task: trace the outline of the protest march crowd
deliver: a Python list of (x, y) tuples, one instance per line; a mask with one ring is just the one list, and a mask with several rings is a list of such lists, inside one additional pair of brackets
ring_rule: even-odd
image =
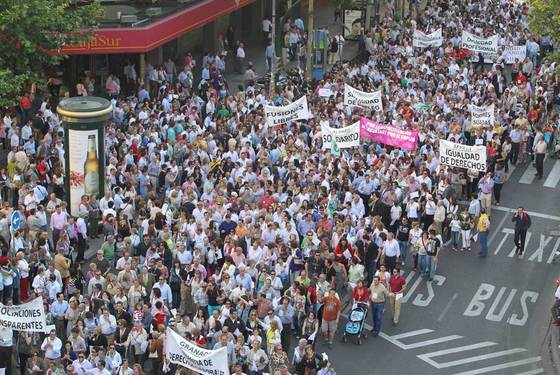
[[(0, 213), (0, 294), (4, 305), (18, 305), (41, 298), (46, 314), (47, 332), (13, 331), (0, 315), (0, 365), (10, 375), (13, 353), (22, 374), (195, 374), (207, 364), (197, 357), (219, 352), (213, 373), (252, 374), (336, 374), (327, 356), (334, 340), (342, 334), (341, 312), (345, 303), (369, 304), (373, 337), (379, 334), (387, 299), (393, 324), (399, 324), (402, 292), (407, 288), (401, 270), (414, 268), (430, 282), (439, 268), (445, 269), (445, 252), (464, 251), (468, 255), (474, 241), (480, 241), (480, 256), (486, 256), (485, 239), (490, 223), (492, 203), (498, 204), (510, 165), (535, 161), (542, 177), (542, 155), (555, 150), (557, 115), (551, 111), (559, 92), (555, 66), (541, 56), (553, 49), (550, 38), (535, 39), (526, 27), (527, 6), (512, 0), (431, 1), (421, 17), (400, 19), (389, 2), (387, 15), (364, 34), (364, 59), (335, 63), (320, 82), (279, 85), (271, 96), (250, 81), (234, 95), (223, 79), (223, 63), (207, 56), (200, 64), (187, 53), (183, 72), (156, 68), (139, 82), (127, 65), (124, 78), (115, 72), (105, 85), (115, 110), (105, 130), (106, 190), (103, 196), (82, 196), (77, 217), (71, 217), (64, 196), (64, 130), (56, 113), (56, 95), (43, 95), (36, 116), (28, 105), (42, 94), (24, 95), (16, 111), (3, 112), (0, 133), (7, 154), (7, 167), (0, 171), (2, 206)], [(102, 243), (92, 261), (84, 260), (84, 255), (98, 237)], [(514, 219), (522, 232), (531, 222), (521, 210)], [(21, 213), (20, 229), (9, 231), (13, 209)], [(299, 26), (286, 24), (283, 31), (300, 35)], [(203, 71), (200, 83), (193, 84), (195, 68)], [(80, 93), (87, 96), (88, 85), (79, 84)], [(522, 254), (524, 236), (515, 239)]]

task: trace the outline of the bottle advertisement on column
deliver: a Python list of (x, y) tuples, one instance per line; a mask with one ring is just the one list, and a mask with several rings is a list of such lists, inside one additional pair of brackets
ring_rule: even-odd
[(98, 156), (98, 144), (99, 130), (76, 130), (68, 129), (69, 149), (69, 174), (70, 196), (70, 211), (72, 216), (78, 216), (80, 202), (83, 195), (94, 195), (97, 199), (100, 195), (100, 178), (102, 178)]

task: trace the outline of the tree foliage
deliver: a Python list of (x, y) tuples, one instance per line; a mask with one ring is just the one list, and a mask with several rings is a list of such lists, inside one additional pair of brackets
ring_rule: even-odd
[[(555, 40), (560, 40), (560, 0), (529, 0), (529, 15), (528, 17), (529, 27), (530, 31), (538, 36), (548, 36)], [(556, 52), (551, 56), (555, 61), (560, 62), (560, 53)]]
[(44, 78), (44, 70), (60, 63), (66, 56), (57, 53), (66, 45), (73, 44), (88, 38), (93, 30), (97, 25), (97, 20), (102, 14), (102, 8), (97, 0), (82, 2), (74, 0), (0, 0), (0, 105), (13, 105), (16, 96), (20, 94), (26, 84)]

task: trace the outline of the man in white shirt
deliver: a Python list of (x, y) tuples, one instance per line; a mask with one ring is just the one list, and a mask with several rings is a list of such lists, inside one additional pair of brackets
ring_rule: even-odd
[(83, 353), (79, 353), (77, 359), (72, 362), (72, 365), (74, 369), (74, 374), (78, 375), (82, 375), (86, 374), (88, 370), (93, 368), (93, 365), (85, 358), (85, 354)]
[(117, 326), (116, 319), (114, 315), (110, 314), (108, 309), (103, 309), (102, 315), (99, 319), (99, 325), (101, 329), (101, 333), (108, 338), (108, 342), (112, 342), (112, 337), (116, 330)]
[(56, 330), (52, 329), (48, 337), (45, 337), (41, 346), (41, 350), (45, 351), (45, 359), (48, 361), (57, 361), (61, 358), (61, 354), (62, 342), (56, 335)]
[(238, 73), (242, 73), (242, 69), (243, 65), (246, 55), (244, 49), (244, 44), (240, 42), (236, 52), (236, 67), (235, 71)]
[(118, 353), (115, 349), (115, 345), (111, 344), (107, 353), (105, 357), (105, 360), (111, 362), (111, 366), (108, 366), (113, 369), (117, 369), (121, 366), (122, 362), (122, 359), (120, 353)]
[(263, 29), (263, 33), (264, 41), (267, 42), (268, 42), (270, 35), (272, 23), (268, 18), (264, 18), (262, 22)]
[(394, 237), (393, 233), (389, 232), (386, 239), (383, 244), (383, 250), (385, 257), (385, 264), (390, 273), (394, 269), (400, 256), (400, 248), (398, 242)]
[(13, 364), (11, 362), (13, 347), (13, 330), (9, 328), (0, 327), (0, 369), (6, 369)]

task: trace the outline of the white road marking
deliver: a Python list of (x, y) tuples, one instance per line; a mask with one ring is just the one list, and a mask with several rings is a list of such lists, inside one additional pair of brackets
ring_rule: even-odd
[(458, 293), (454, 293), (454, 294), (450, 300), (442, 311), (442, 312), (437, 319), (437, 321), (441, 321), (447, 313), (451, 307), (451, 306), (454, 301), (458, 296)]
[(560, 246), (560, 238), (558, 238), (550, 255), (547, 261), (547, 264), (551, 264), (554, 259), (555, 255), (558, 250)]
[[(528, 245), (532, 235), (532, 232), (527, 232), (526, 235), (525, 243), (525, 247), (524, 251), (520, 257), (520, 258), (524, 258), (527, 252), (527, 243)], [(513, 247), (509, 254), (508, 253), (508, 257), (513, 258), (517, 250), (516, 246), (513, 246)]]
[(492, 366), (485, 367), (477, 369), (459, 373), (453, 375), (474, 375), (486, 373), (508, 368), (539, 362), (541, 359), (540, 355), (539, 357), (534, 357), (521, 360), (504, 363)]
[(544, 184), (544, 187), (555, 188), (558, 183), (560, 180), (560, 160), (556, 160), (554, 165), (547, 178)]
[(531, 370), (516, 374), (517, 375), (534, 375), (544, 373), (544, 369), (543, 368), (539, 368), (537, 369)]
[(399, 339), (411, 337), (428, 333), (434, 332), (433, 330), (427, 329), (421, 329), (419, 330), (411, 331), (404, 333), (392, 336), (390, 337), (394, 340), (399, 340)]
[[(494, 252), (494, 255), (497, 255), (501, 249), (507, 239), (509, 234), (514, 234), (514, 230), (510, 228), (502, 228), (502, 233), (505, 233), (505, 235), (500, 242), (496, 248)], [(498, 233), (498, 231), (495, 232)]]
[(526, 184), (532, 184), (536, 176), (535, 175), (537, 172), (536, 168), (534, 167), (532, 162), (531, 161), (523, 174), (519, 180), (519, 183)]
[[(524, 211), (526, 212), (531, 216), (557, 221), (560, 221), (560, 216), (550, 215), (536, 212), (528, 211)], [(492, 206), (492, 210), (514, 213), (516, 209), (500, 206)]]
[(457, 335), (449, 335), (451, 336), (446, 336), (434, 339), (423, 341), (417, 343), (409, 344), (404, 344), (406, 347), (406, 349), (412, 349), (427, 346), (450, 341), (459, 339), (463, 338), (463, 336)]
[(456, 353), (468, 350), (472, 350), (493, 345), (488, 344), (496, 344), (489, 342), (485, 342), (463, 347), (454, 348), (416, 356), (438, 369), (439, 369), (463, 365), (469, 363), (475, 362), (507, 355), (519, 353), (527, 351), (525, 348), (517, 348), (484, 354), (453, 361), (439, 363), (432, 360), (431, 358), (452, 353)]
[[(502, 228), (506, 220), (509, 218), (508, 215), (504, 215), (504, 216), (500, 222), (495, 228)], [(501, 233), (497, 230), (495, 231), (493, 231), (493, 232), (488, 240), (488, 244), (492, 243), (492, 242), (498, 233)], [(496, 255), (496, 252), (495, 253)]]

